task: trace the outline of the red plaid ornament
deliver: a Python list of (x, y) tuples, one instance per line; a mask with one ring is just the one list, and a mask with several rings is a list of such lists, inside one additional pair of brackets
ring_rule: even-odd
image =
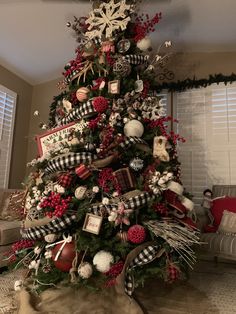
[(62, 187), (67, 188), (71, 185), (72, 181), (72, 177), (71, 174), (67, 173), (60, 175), (58, 179), (58, 182)]
[(75, 169), (75, 172), (77, 176), (78, 176), (83, 180), (87, 179), (91, 174), (91, 172), (88, 167), (83, 164), (80, 165), (80, 166)]
[(114, 172), (113, 174), (117, 183), (118, 183), (121, 189), (121, 191), (126, 191), (131, 190), (135, 188), (135, 181), (133, 176), (128, 167), (126, 168), (122, 168)]
[(179, 280), (180, 275), (180, 271), (178, 267), (173, 263), (170, 263), (167, 268), (167, 281), (171, 283), (177, 280), (178, 278)]

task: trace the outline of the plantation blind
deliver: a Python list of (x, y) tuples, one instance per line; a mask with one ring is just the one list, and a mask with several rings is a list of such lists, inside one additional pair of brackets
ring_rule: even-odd
[(200, 205), (202, 198), (202, 193), (205, 188), (211, 188), (213, 184), (236, 184), (236, 83), (225, 86), (223, 83), (218, 85), (214, 84), (206, 88), (194, 89), (182, 92), (176, 94), (176, 114), (179, 121), (178, 128), (178, 132), (187, 139), (185, 144), (179, 144), (178, 149), (182, 170), (182, 180), (188, 191), (194, 195), (194, 200), (196, 205)]
[(1, 85), (0, 86), (0, 188), (8, 188), (9, 175), (10, 169), (10, 164), (12, 145), (14, 125), (15, 115), (16, 100), (17, 94)]

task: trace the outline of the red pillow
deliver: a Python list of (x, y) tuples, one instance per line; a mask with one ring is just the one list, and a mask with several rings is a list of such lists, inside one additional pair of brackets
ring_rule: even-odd
[(204, 226), (204, 232), (207, 233), (215, 233), (218, 229), (218, 227), (209, 225), (205, 225), (207, 226)]
[(220, 198), (213, 200), (211, 211), (214, 218), (214, 225), (218, 227), (221, 221), (221, 219), (223, 215), (223, 211), (225, 210), (236, 213), (236, 198), (234, 197), (223, 197), (221, 198)]

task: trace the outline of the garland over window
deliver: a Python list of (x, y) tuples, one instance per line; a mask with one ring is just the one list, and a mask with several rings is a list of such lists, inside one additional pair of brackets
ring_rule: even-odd
[(192, 79), (189, 78), (181, 81), (180, 80), (176, 82), (166, 82), (156, 86), (155, 88), (158, 93), (162, 90), (166, 89), (169, 91), (183, 91), (189, 89), (204, 87), (206, 87), (214, 83), (223, 83), (226, 85), (229, 83), (235, 82), (236, 80), (236, 76), (235, 72), (230, 75), (226, 76), (220, 73), (221, 74), (209, 75), (208, 79), (196, 79), (195, 77)]

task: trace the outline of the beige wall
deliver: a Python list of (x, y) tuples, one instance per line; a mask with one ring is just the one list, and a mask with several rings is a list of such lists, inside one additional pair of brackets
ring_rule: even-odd
[[(47, 124), (48, 120), (50, 104), (53, 102), (53, 96), (59, 95), (61, 91), (57, 87), (58, 79), (41, 84), (40, 84), (33, 87), (33, 92), (31, 110), (30, 120), (29, 135), (29, 142), (28, 147), (27, 160), (30, 161), (35, 158), (38, 154), (37, 147), (35, 140), (35, 136), (43, 132), (39, 127), (40, 122), (43, 122)], [(39, 116), (34, 116), (33, 114), (37, 109), (39, 112)]]
[(211, 74), (216, 74), (220, 73), (225, 75), (229, 75), (236, 72), (236, 52), (222, 53), (184, 53), (173, 56), (169, 66), (169, 68), (174, 70), (175, 76), (175, 80), (183, 80), (187, 78), (193, 78), (194, 76), (198, 79), (207, 78)]
[(10, 173), (9, 188), (18, 188), (22, 187), (21, 184), (25, 177), (25, 173), (27, 156), (28, 137), (29, 131), (30, 113), (31, 107), (32, 93), (33, 89), (31, 85), (26, 82), (0, 65), (0, 84), (17, 93), (17, 100), (16, 113), (12, 153)]

